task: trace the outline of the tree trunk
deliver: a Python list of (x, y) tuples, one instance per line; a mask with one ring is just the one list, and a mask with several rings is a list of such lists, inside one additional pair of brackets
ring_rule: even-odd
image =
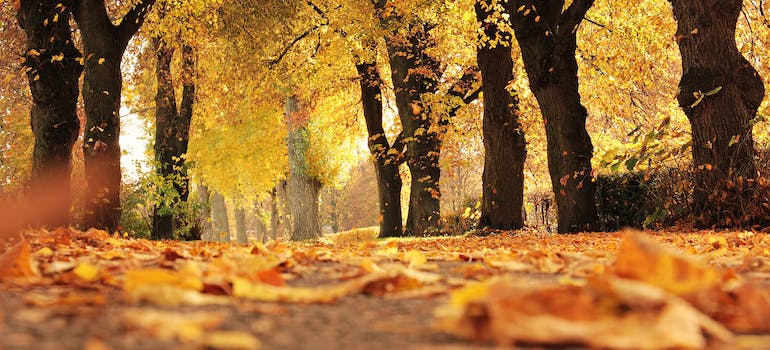
[[(524, 164), (526, 156), (525, 136), (518, 119), (518, 98), (506, 88), (513, 79), (513, 62), (511, 48), (511, 35), (500, 30), (496, 23), (502, 20), (502, 4), (495, 0), (479, 0), (475, 7), (477, 18), (484, 30), (477, 52), (477, 61), (482, 74), (484, 110), (483, 121), (483, 136), (485, 151), (485, 160), (482, 178), (483, 189), (480, 225), (495, 229), (508, 230), (523, 228), (524, 223), (523, 210)], [(495, 17), (492, 6), (498, 7)]]
[(596, 230), (597, 216), (595, 204), (595, 184), (593, 180), (591, 162), (593, 147), (585, 126), (588, 111), (581, 105), (578, 89), (577, 64), (575, 53), (577, 47), (576, 32), (587, 11), (593, 4), (593, 0), (575, 0), (562, 12), (564, 1), (529, 0), (509, 2), (508, 7), (515, 35), (521, 49), (524, 65), (528, 75), (530, 87), (538, 102), (543, 116), (546, 129), (548, 164), (558, 212), (558, 232), (564, 233)]
[[(406, 25), (406, 34), (398, 30), (388, 32), (386, 40), (397, 107), (403, 130), (403, 134), (406, 145), (406, 161), (411, 173), (410, 199), (405, 234), (421, 236), (439, 231), (440, 207), (440, 168), (438, 163), (441, 149), (439, 121), (431, 114), (429, 107), (423, 101), (423, 97), (436, 92), (438, 87), (438, 78), (440, 70), (440, 63), (428, 53), (436, 44), (434, 39), (429, 33), (431, 25), (417, 19)], [(403, 26), (394, 23), (404, 19), (383, 8), (378, 8), (379, 17), (383, 27)]]
[(198, 191), (198, 195), (199, 201), (201, 205), (200, 222), (200, 237), (201, 239), (210, 241), (214, 240), (210, 200), (210, 193), (207, 186), (200, 184), (197, 187)]
[(187, 152), (189, 137), (189, 130), (192, 116), (195, 91), (195, 85), (193, 79), (195, 67), (195, 56), (192, 47), (183, 44), (182, 51), (182, 74), (183, 94), (180, 108), (177, 112), (176, 98), (171, 71), (171, 64), (175, 50), (163, 38), (154, 38), (153, 43), (156, 51), (157, 63), (156, 73), (158, 85), (158, 89), (155, 101), (156, 105), (155, 141), (154, 146), (156, 166), (156, 170), (162, 179), (172, 184), (173, 193), (161, 193), (162, 203), (156, 203), (153, 218), (152, 239), (174, 239), (174, 233), (181, 223), (181, 218), (173, 216), (179, 213), (178, 207), (182, 203), (186, 203), (189, 195), (189, 181), (184, 156)]
[(321, 182), (308, 173), (306, 154), (308, 145), (307, 122), (307, 112), (296, 97), (291, 96), (287, 99), (285, 112), (289, 133), (287, 141), (290, 171), (287, 186), (287, 191), (293, 224), (291, 236), (291, 240), (305, 240), (319, 237), (320, 230), (319, 219), (318, 200)]
[(214, 241), (227, 242), (231, 242), (230, 236), (229, 221), (228, 219), (227, 208), (224, 197), (219, 193), (212, 190), (210, 202), (211, 200), (212, 224)]
[[(265, 242), (267, 235), (268, 229), (264, 220), (265, 220), (265, 208), (264, 210), (265, 201), (263, 201), (256, 206), (253, 217), (254, 223), (254, 235), (255, 239), (259, 242)], [(272, 195), (271, 197), (271, 204), (272, 202)]]
[(271, 192), (271, 213), (270, 220), (271, 220), (270, 224), (271, 236), (272, 240), (277, 240), (279, 229), (280, 222), (280, 218), (278, 202), (277, 185)]
[(81, 54), (73, 44), (69, 22), (70, 16), (69, 9), (59, 7), (56, 2), (40, 1), (21, 1), (18, 11), (19, 26), (25, 31), (27, 42), (23, 69), (27, 74), (32, 97), (31, 124), (35, 139), (32, 163), (32, 189), (43, 187), (56, 190), (56, 194), (51, 195), (57, 198), (56, 213), (47, 213), (48, 219), (40, 224), (56, 226), (68, 226), (70, 221), (69, 211), (71, 203), (71, 192), (70, 188), (72, 149), (78, 135), (80, 124), (76, 111), (76, 107), (79, 91), (78, 80), (83, 68), (79, 62)]
[(374, 160), (378, 190), (380, 237), (395, 237), (403, 235), (401, 204), (401, 194), (402, 182), (398, 168), (404, 159), (402, 151), (403, 145), (399, 137), (391, 147), (383, 127), (381, 79), (376, 63), (369, 63), (363, 62), (355, 65), (360, 76), (362, 107), (369, 137), (368, 142), (369, 148)]
[(244, 208), (239, 207), (236, 208), (234, 213), (235, 218), (236, 232), (237, 242), (242, 244), (246, 244), (247, 242), (246, 221), (246, 217)]
[(149, 8), (156, 1), (146, 0), (136, 4), (121, 20), (119, 25), (115, 25), (111, 22), (103, 0), (76, 0), (74, 7), (75, 18), (78, 24), (83, 42), (85, 61), (82, 93), (86, 112), (86, 122), (83, 147), (86, 178), (85, 211), (82, 225), (113, 231), (118, 227), (120, 216), (120, 185), (121, 181), (119, 133), (120, 129), (119, 112), (122, 86), (121, 67), (122, 57), (129, 41), (140, 27)]
[[(673, 12), (678, 24), (675, 38), (681, 52), (683, 73), (679, 84), (678, 103), (690, 121), (693, 137), (692, 148), (695, 171), (694, 210), (700, 224), (706, 226), (717, 225), (748, 224), (749, 217), (741, 217), (751, 193), (749, 189), (757, 175), (751, 123), (764, 96), (764, 86), (758, 73), (737, 49), (735, 41), (736, 24), (743, 2), (738, 0), (708, 0), (704, 1), (672, 0)], [(722, 196), (728, 191), (734, 191), (730, 196)]]

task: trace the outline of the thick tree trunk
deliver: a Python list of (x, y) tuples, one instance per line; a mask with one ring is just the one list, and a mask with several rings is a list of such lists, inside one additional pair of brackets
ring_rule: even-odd
[(210, 193), (207, 186), (200, 184), (197, 187), (198, 199), (201, 205), (201, 208), (199, 224), (200, 229), (199, 230), (200, 239), (206, 240), (210, 241), (213, 240), (213, 230), (211, 218)]
[(496, 21), (502, 21), (502, 16), (493, 16), (494, 10), (497, 6), (497, 13), (501, 15), (502, 4), (494, 0), (476, 2), (476, 15), (484, 31), (477, 52), (477, 61), (482, 74), (484, 107), (483, 130), (485, 153), (484, 169), (482, 179), (483, 189), (480, 225), (496, 229), (508, 230), (522, 228), (524, 224), (523, 208), (524, 164), (526, 156), (526, 148), (525, 137), (518, 120), (518, 98), (506, 88), (513, 79), (513, 62), (511, 48), (511, 35), (499, 30)]
[[(391, 32), (386, 40), (397, 106), (403, 129), (403, 134), (406, 145), (406, 161), (411, 173), (410, 199), (405, 234), (421, 236), (439, 231), (440, 209), (440, 174), (439, 159), (441, 150), (439, 121), (432, 115), (428, 106), (423, 103), (422, 96), (437, 92), (440, 63), (428, 53), (436, 45), (434, 39), (429, 33), (429, 25), (418, 20), (408, 24), (408, 34), (404, 35), (399, 31)], [(402, 20), (398, 17), (390, 17), (389, 12), (383, 9), (380, 13), (380, 20), (385, 27), (392, 26), (394, 20)]]
[(86, 112), (86, 123), (84, 133), (84, 156), (86, 179), (85, 209), (83, 227), (93, 227), (113, 231), (118, 227), (120, 216), (120, 185), (121, 181), (119, 133), (120, 129), (119, 112), (122, 87), (121, 66), (122, 57), (129, 41), (142, 24), (148, 9), (155, 1), (146, 0), (134, 6), (122, 19), (119, 25), (112, 24), (103, 0), (76, 0), (74, 7), (75, 18), (78, 24), (83, 41), (85, 61), (82, 93)]
[(212, 191), (210, 199), (212, 216), (211, 217), (214, 241), (225, 242), (231, 242), (227, 207), (223, 195), (215, 191)]
[(378, 190), (378, 194), (380, 229), (379, 237), (395, 237), (403, 235), (401, 204), (401, 194), (402, 182), (398, 167), (402, 163), (403, 155), (402, 150), (403, 146), (399, 137), (391, 147), (383, 127), (381, 79), (376, 63), (364, 63), (355, 65), (360, 76), (362, 107), (369, 137), (368, 142), (369, 148), (374, 160)]
[(244, 208), (239, 207), (235, 209), (234, 214), (236, 228), (236, 232), (237, 242), (242, 244), (246, 244), (247, 242), (246, 221), (246, 217)]
[[(524, 65), (528, 75), (530, 87), (538, 102), (543, 115), (546, 131), (549, 170), (558, 210), (558, 232), (565, 233), (596, 230), (597, 216), (595, 204), (595, 184), (593, 180), (591, 162), (593, 147), (585, 126), (587, 111), (581, 104), (578, 90), (577, 65), (575, 53), (577, 47), (576, 32), (578, 27), (594, 0), (575, 0), (562, 12), (564, 1), (529, 0), (509, 2), (509, 11), (516, 38), (521, 49)], [(540, 17), (538, 21), (533, 20), (535, 15)]]
[(320, 231), (318, 201), (321, 182), (308, 173), (306, 154), (308, 145), (307, 124), (307, 118), (303, 114), (308, 113), (297, 98), (292, 96), (287, 99), (285, 112), (289, 131), (287, 140), (290, 171), (287, 186), (287, 192), (289, 200), (290, 211), (293, 223), (291, 236), (291, 240), (305, 240), (319, 237)]
[(195, 67), (195, 58), (193, 49), (189, 46), (183, 44), (182, 51), (182, 74), (183, 94), (180, 108), (177, 112), (176, 98), (171, 71), (171, 64), (175, 50), (163, 38), (154, 38), (153, 43), (156, 51), (157, 63), (156, 75), (157, 79), (155, 138), (154, 148), (156, 165), (158, 174), (166, 181), (171, 182), (174, 193), (162, 193), (161, 197), (171, 202), (157, 203), (153, 216), (152, 239), (173, 239), (175, 230), (179, 228), (181, 218), (175, 218), (174, 213), (178, 214), (177, 208), (181, 203), (185, 203), (189, 195), (189, 182), (184, 155), (187, 151), (189, 138), (189, 131), (192, 115), (195, 91), (193, 78)]
[(68, 226), (70, 219), (71, 192), (70, 188), (72, 149), (78, 135), (80, 124), (75, 110), (79, 93), (78, 80), (83, 68), (79, 62), (81, 55), (73, 44), (69, 22), (70, 14), (69, 9), (58, 7), (57, 2), (45, 1), (21, 1), (18, 11), (19, 26), (25, 31), (27, 41), (24, 65), (24, 70), (27, 74), (32, 97), (31, 124), (35, 139), (32, 163), (32, 175), (31, 184), (34, 188), (43, 187), (48, 189), (55, 188), (57, 201), (55, 213), (47, 213), (48, 219), (40, 224), (56, 226)]
[[(743, 218), (740, 206), (744, 206), (751, 193), (749, 189), (757, 175), (755, 162), (751, 120), (756, 116), (757, 110), (764, 97), (764, 86), (758, 73), (737, 49), (735, 41), (736, 25), (742, 4), (741, 0), (708, 0), (704, 1), (682, 0), (671, 0), (673, 12), (678, 24), (676, 36), (682, 59), (683, 74), (679, 86), (678, 100), (691, 125), (693, 138), (692, 147), (695, 170), (694, 209), (700, 223), (705, 226), (718, 225), (747, 224), (751, 218)], [(722, 197), (729, 190), (737, 193)]]

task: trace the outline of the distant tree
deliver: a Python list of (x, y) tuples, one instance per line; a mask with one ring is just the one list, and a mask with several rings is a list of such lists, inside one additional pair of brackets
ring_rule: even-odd
[(245, 209), (242, 207), (237, 207), (234, 211), (234, 217), (235, 221), (237, 242), (243, 244), (247, 243), (247, 239), (246, 216)]
[[(757, 169), (754, 158), (753, 122), (765, 93), (763, 82), (758, 72), (737, 48), (735, 40), (737, 23), (744, 1), (736, 0), (672, 0), (673, 13), (678, 23), (675, 39), (679, 47), (682, 61), (682, 73), (677, 98), (682, 109), (690, 121), (692, 132), (692, 148), (695, 171), (694, 209), (702, 224), (708, 226), (737, 224), (741, 222), (725, 222), (724, 218), (734, 214), (723, 215), (723, 211), (742, 210), (733, 204), (743, 205), (752, 193), (751, 188), (757, 176)], [(726, 191), (736, 192), (735, 196), (726, 196)], [(739, 217), (736, 221), (745, 220)]]
[(303, 240), (317, 238), (320, 234), (318, 199), (320, 190), (322, 185), (321, 181), (309, 172), (307, 154), (309, 146), (309, 139), (307, 125), (310, 111), (295, 95), (287, 98), (285, 113), (288, 129), (288, 156), (290, 173), (287, 180), (287, 189), (291, 216), (293, 220), (291, 238), (293, 240)]
[(210, 200), (211, 208), (211, 218), (213, 237), (213, 241), (227, 242), (231, 242), (227, 207), (224, 196), (217, 192), (211, 192)]
[(186, 203), (189, 195), (189, 182), (185, 160), (188, 147), (191, 122), (195, 97), (195, 84), (194, 77), (196, 60), (194, 50), (191, 46), (183, 44), (181, 48), (182, 68), (181, 76), (182, 84), (182, 98), (178, 109), (171, 69), (171, 63), (176, 49), (162, 37), (157, 37), (152, 40), (157, 60), (157, 93), (155, 101), (156, 112), (154, 149), (157, 171), (161, 178), (171, 183), (174, 193), (166, 193), (162, 197), (171, 197), (171, 203), (164, 203), (156, 205), (153, 217), (152, 232), (152, 239), (174, 239), (175, 221), (174, 214), (178, 212), (179, 203)]
[(595, 184), (593, 180), (591, 160), (593, 153), (593, 146), (586, 128), (587, 110), (581, 103), (577, 73), (578, 67), (576, 58), (577, 42), (577, 29), (589, 8), (593, 5), (594, 0), (574, 0), (565, 9), (565, 1), (531, 0), (510, 0), (507, 5), (515, 35), (520, 48), (524, 66), (528, 76), (530, 88), (536, 98), (543, 116), (546, 132), (548, 166), (558, 211), (558, 232), (564, 233), (596, 230), (597, 218), (595, 199)]
[(71, 34), (70, 21), (71, 14), (69, 8), (55, 1), (20, 1), (17, 15), (19, 26), (26, 32), (26, 47), (23, 58), (24, 62), (23, 70), (27, 76), (32, 97), (31, 124), (35, 138), (32, 165), (31, 186), (45, 186), (50, 190), (54, 183), (60, 200), (59, 212), (43, 224), (69, 226), (69, 212), (71, 201), (70, 191), (72, 162), (72, 149), (78, 135), (80, 124), (76, 110), (79, 91), (78, 81), (83, 68), (80, 63), (81, 53), (74, 45)]

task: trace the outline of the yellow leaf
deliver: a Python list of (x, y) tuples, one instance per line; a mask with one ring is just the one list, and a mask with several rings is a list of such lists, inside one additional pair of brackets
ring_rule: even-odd
[(53, 255), (53, 251), (48, 247), (45, 247), (41, 248), (34, 253), (33, 254), (37, 256), (43, 256), (47, 257)]
[(411, 250), (404, 254), (404, 258), (409, 264), (410, 268), (424, 265), (427, 261), (427, 257), (421, 251), (415, 250)]
[(245, 350), (260, 349), (260, 341), (255, 337), (249, 333), (238, 331), (216, 331), (211, 333), (210, 333), (204, 338), (203, 342), (205, 348), (225, 350)]
[(61, 53), (60, 54), (52, 56), (51, 61), (54, 62), (58, 62), (63, 60), (64, 59), (64, 55), (65, 54)]
[(89, 263), (79, 263), (73, 271), (74, 274), (83, 280), (88, 282), (92, 282), (98, 279), (100, 270), (97, 266)]
[(669, 292), (679, 295), (683, 295), (705, 289), (713, 286), (721, 281), (721, 274), (716, 270), (692, 257), (679, 252), (637, 232), (627, 232), (618, 252), (614, 268), (615, 274), (621, 277), (641, 281), (661, 288)]
[(99, 58), (97, 62), (99, 65), (103, 64), (105, 61), (105, 59), (103, 58)]
[(131, 270), (126, 273), (124, 284), (124, 290), (129, 292), (145, 286), (156, 286), (169, 285), (192, 290), (200, 291), (203, 287), (200, 277), (191, 272), (186, 273), (176, 272), (158, 268), (147, 268), (145, 269)]

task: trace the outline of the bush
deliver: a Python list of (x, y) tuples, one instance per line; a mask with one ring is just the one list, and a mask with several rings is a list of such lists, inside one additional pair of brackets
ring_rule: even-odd
[(449, 235), (459, 235), (478, 227), (481, 214), (481, 203), (480, 199), (466, 199), (464, 202), (464, 208), (463, 212), (456, 212), (448, 214), (442, 217), (441, 224), (441, 231), (436, 234)]
[(693, 184), (691, 171), (677, 168), (661, 168), (651, 172), (633, 172), (599, 176), (597, 180), (596, 202), (600, 230), (607, 231), (615, 231), (624, 227), (643, 228), (656, 228), (672, 225), (691, 216), (692, 212), (692, 192)]
[(650, 187), (651, 181), (643, 175), (636, 173), (624, 173), (597, 177), (596, 185), (596, 195), (597, 211), (599, 222), (599, 229), (603, 231), (615, 231), (625, 227), (643, 228), (646, 219), (655, 211)]
[(155, 210), (163, 214), (171, 214), (174, 218), (174, 238), (180, 240), (198, 239), (198, 231), (201, 226), (200, 214), (202, 210), (201, 204), (194, 196), (190, 196), (186, 202), (180, 202), (180, 197), (174, 187), (175, 181), (183, 181), (178, 179), (165, 179), (151, 171), (142, 174), (139, 180), (134, 183), (124, 184), (121, 190), (121, 206), (122, 210), (121, 223), (121, 232), (126, 235), (139, 238), (150, 238), (152, 221)]

